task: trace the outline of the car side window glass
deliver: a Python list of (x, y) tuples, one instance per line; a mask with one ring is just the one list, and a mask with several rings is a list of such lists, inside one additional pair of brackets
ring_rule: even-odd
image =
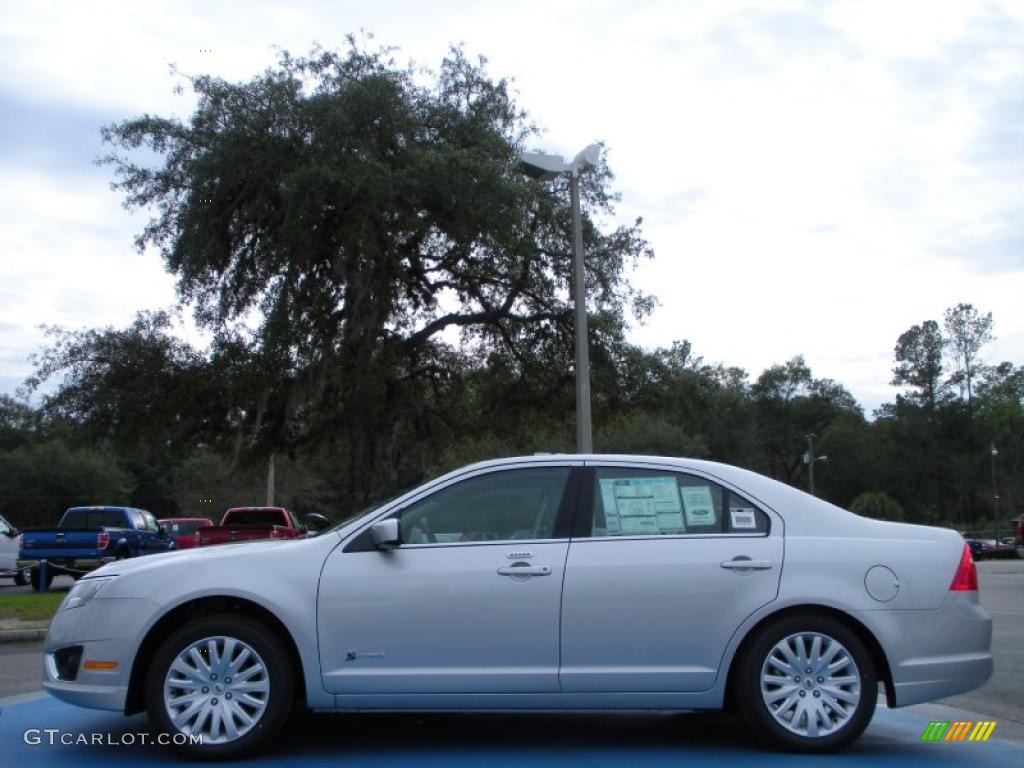
[(159, 524), (155, 517), (150, 512), (143, 512), (143, 517), (148, 531), (156, 533), (159, 529)]
[(731, 533), (768, 535), (770, 527), (769, 518), (767, 514), (747, 499), (732, 491), (727, 491), (727, 500), (726, 504), (727, 512), (727, 531)]
[(545, 467), (498, 471), (474, 477), (444, 488), (404, 509), (400, 514), (401, 542), (407, 544), (473, 542), (552, 538), (556, 520), (570, 471), (568, 467)]
[(766, 534), (768, 530), (768, 516), (747, 500), (707, 479), (684, 473), (611, 467), (595, 469), (594, 507), (591, 537), (654, 535), (693, 535), (735, 533)]
[(133, 511), (131, 513), (135, 528), (140, 531), (144, 531), (148, 529), (144, 515), (139, 511)]

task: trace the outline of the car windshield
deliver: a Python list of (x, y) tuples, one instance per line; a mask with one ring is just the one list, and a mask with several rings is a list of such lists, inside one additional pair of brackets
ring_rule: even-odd
[(383, 507), (398, 498), (406, 494), (412, 487), (412, 485), (382, 500), (368, 506), (354, 513), (347, 516), (324, 531), (326, 533), (339, 530), (353, 521), (370, 514)]

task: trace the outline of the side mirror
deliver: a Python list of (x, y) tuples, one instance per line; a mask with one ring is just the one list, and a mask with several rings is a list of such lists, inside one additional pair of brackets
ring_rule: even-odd
[(399, 527), (399, 520), (396, 518), (390, 518), (377, 522), (371, 526), (371, 536), (374, 544), (378, 549), (387, 550), (396, 547), (400, 544)]
[(309, 513), (304, 518), (304, 528), (313, 535), (319, 533), (330, 526), (330, 521), (324, 515), (317, 513)]
[(165, 527), (161, 524), (159, 524), (158, 527), (157, 531), (159, 536), (167, 536), (167, 531)]

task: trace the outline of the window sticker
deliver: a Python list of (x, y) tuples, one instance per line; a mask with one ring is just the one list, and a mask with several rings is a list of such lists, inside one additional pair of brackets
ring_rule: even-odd
[(730, 507), (731, 528), (736, 529), (755, 529), (757, 525), (755, 509), (750, 507)]
[(695, 526), (712, 526), (716, 524), (716, 516), (710, 486), (684, 486), (679, 489), (685, 511), (686, 525), (690, 527)]
[(599, 481), (608, 534), (651, 534), (680, 533), (684, 532), (683, 512), (675, 479), (671, 477), (646, 477), (642, 478), (604, 478)]

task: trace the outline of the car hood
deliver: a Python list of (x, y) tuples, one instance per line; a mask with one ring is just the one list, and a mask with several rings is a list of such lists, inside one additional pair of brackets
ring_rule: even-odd
[(283, 557), (294, 555), (296, 559), (303, 559), (322, 549), (325, 556), (339, 541), (338, 536), (327, 535), (306, 539), (280, 540), (263, 540), (184, 549), (112, 562), (92, 572), (89, 577), (129, 576), (157, 571), (167, 571), (167, 578), (174, 578), (173, 574), (215, 564), (227, 567), (269, 567)]

